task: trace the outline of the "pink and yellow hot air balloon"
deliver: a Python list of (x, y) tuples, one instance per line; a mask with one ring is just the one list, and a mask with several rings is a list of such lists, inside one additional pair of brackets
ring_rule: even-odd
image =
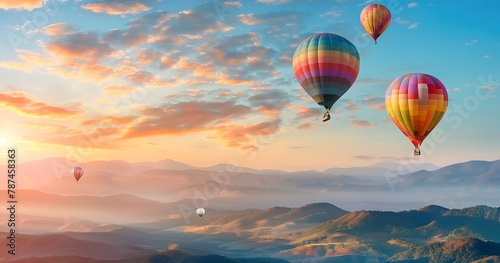
[(420, 155), (420, 146), (424, 140), (436, 126), (445, 114), (448, 103), (448, 95), (445, 86), (435, 77), (427, 74), (415, 73), (411, 73), (399, 77), (392, 82), (387, 90), (385, 99), (386, 109), (390, 117), (395, 124), (413, 144), (415, 146), (414, 155)]
[(292, 64), (295, 76), (297, 80), (305, 91), (320, 105), (326, 109), (323, 119), (324, 122), (330, 119), (329, 111), (333, 105), (353, 84), (357, 78), (360, 66), (360, 61), (359, 54), (355, 46), (349, 41), (343, 37), (332, 33), (318, 33), (307, 38), (300, 43), (294, 53)]
[(84, 170), (80, 167), (75, 167), (71, 169), (71, 173), (76, 180), (78, 182), (83, 175), (84, 174)]
[(389, 10), (385, 6), (378, 4), (372, 4), (365, 7), (362, 11), (360, 15), (360, 21), (362, 26), (365, 30), (373, 39), (375, 44), (376, 44), (379, 37), (388, 27), (390, 23), (391, 19), (391, 14)]

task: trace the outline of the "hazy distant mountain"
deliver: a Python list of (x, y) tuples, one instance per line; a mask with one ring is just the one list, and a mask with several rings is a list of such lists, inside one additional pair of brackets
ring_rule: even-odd
[(387, 261), (390, 262), (403, 262), (408, 263), (413, 262), (418, 263), (422, 262), (431, 263), (455, 263), (470, 262), (484, 258), (494, 256), (500, 256), (500, 243), (488, 242), (473, 238), (468, 237), (456, 240), (441, 242), (437, 242), (422, 246), (410, 249), (409, 250), (390, 257)]
[(385, 162), (383, 163), (376, 163), (369, 166), (367, 167), (375, 167), (384, 168), (389, 170), (396, 171), (401, 170), (406, 173), (407, 170), (411, 172), (413, 172), (421, 170), (433, 171), (439, 169), (440, 167), (430, 163), (426, 163), (414, 164), (411, 165), (411, 169), (401, 169), (404, 168), (405, 164), (401, 163), (393, 162)]
[(195, 167), (184, 163), (169, 159), (153, 162), (144, 162), (134, 163), (134, 165), (148, 167), (153, 169), (174, 170), (181, 170), (196, 169), (200, 169), (197, 167)]
[(439, 187), (462, 186), (467, 186), (471, 187), (481, 185), (500, 185), (500, 160), (494, 161), (471, 161), (447, 166), (434, 171), (421, 171), (400, 176), (394, 180), (398, 185), (407, 186), (435, 186)]

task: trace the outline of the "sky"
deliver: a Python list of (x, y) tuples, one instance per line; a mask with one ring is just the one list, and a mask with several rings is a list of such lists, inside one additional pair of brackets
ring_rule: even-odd
[[(270, 0), (212, 1), (118, 0), (20, 0), (16, 1), (0, 1), (0, 77), (0, 148), (16, 147), (19, 163), (51, 157), (65, 157), (80, 163), (98, 160), (118, 160), (137, 162), (171, 159), (197, 166), (208, 166), (225, 163), (260, 169), (303, 170), (322, 170), (332, 167), (364, 166), (379, 162), (432, 163), (441, 166), (471, 160), (499, 160), (500, 105), (497, 95), (500, 84), (500, 40), (498, 19), (493, 10), (500, 9), (500, 2), (495, 0), (475, 1), (424, 1)], [(333, 107), (332, 119), (324, 124), (321, 120), (323, 111), (302, 89), (293, 74), (291, 60), (296, 47), (304, 39), (318, 32), (336, 33), (350, 40), (360, 52), (360, 72), (353, 86)], [(408, 73), (428, 73), (440, 79), (449, 92), (449, 106), (444, 118), (422, 145), (422, 157), (412, 157), (413, 146), (388, 117), (384, 103), (385, 92), (393, 79)], [(360, 25), (359, 14), (367, 4), (379, 3), (388, 7), (392, 14), (391, 24), (375, 45)]]

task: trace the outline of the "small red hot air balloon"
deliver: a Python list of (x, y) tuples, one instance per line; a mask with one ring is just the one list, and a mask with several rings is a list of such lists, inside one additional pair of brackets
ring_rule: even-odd
[(71, 173), (76, 180), (78, 182), (82, 176), (83, 176), (84, 172), (83, 168), (79, 167), (74, 167), (76, 168), (72, 168)]

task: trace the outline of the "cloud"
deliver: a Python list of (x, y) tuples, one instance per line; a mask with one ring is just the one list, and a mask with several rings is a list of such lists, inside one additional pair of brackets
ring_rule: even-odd
[(147, 43), (150, 38), (147, 28), (144, 26), (136, 25), (132, 25), (122, 30), (118, 29), (114, 29), (106, 33), (103, 37), (104, 41), (128, 48), (132, 48), (142, 44)]
[(269, 61), (270, 59), (279, 54), (276, 50), (262, 46), (257, 42), (261, 40), (261, 35), (253, 32), (237, 35), (232, 35), (222, 39), (215, 39), (200, 46), (197, 50), (206, 53), (201, 57), (205, 60), (212, 61), (218, 65), (228, 66), (232, 66), (244, 64), (253, 64), (253, 68), (273, 69), (273, 65)]
[(295, 119), (309, 119), (309, 118), (321, 116), (324, 112), (324, 110), (322, 109), (317, 107), (315, 108), (306, 107), (293, 104), (288, 106), (290, 107), (288, 108), (298, 111), (296, 115)]
[(51, 41), (46, 44), (46, 50), (54, 56), (69, 59), (83, 60), (89, 63), (96, 63), (109, 56), (117, 50), (110, 46), (108, 42), (100, 40), (98, 35), (94, 33), (73, 33), (75, 34), (64, 35)]
[(164, 80), (160, 79), (160, 76), (151, 73), (146, 71), (139, 70), (126, 75), (125, 78), (130, 82), (133, 84), (138, 85), (147, 85), (155, 87), (165, 87), (178, 85), (180, 83), (180, 79), (176, 78), (175, 77), (169, 80)]
[(47, 35), (52, 36), (56, 36), (67, 35), (76, 33), (76, 32), (78, 28), (74, 26), (72, 26), (66, 23), (56, 23), (52, 24), (42, 28), (41, 31)]
[(412, 8), (417, 6), (419, 4), (416, 2), (412, 2), (408, 4), (408, 8)]
[(477, 43), (477, 40), (475, 39), (469, 42), (467, 42), (466, 41), (465, 46), (473, 45)]
[(401, 19), (400, 17), (397, 17), (395, 20), (396, 23), (403, 24), (409, 24), (410, 22), (411, 21)]
[(215, 130), (217, 134), (215, 138), (221, 140), (227, 147), (231, 147), (238, 148), (246, 152), (253, 152), (259, 149), (260, 146), (269, 142), (269, 138), (261, 139), (267, 136), (272, 136), (279, 131), (280, 120), (276, 120), (274, 121), (266, 122), (262, 122), (254, 124), (246, 125), (230, 125), (221, 127), (217, 127)]
[(109, 85), (101, 89), (101, 90), (105, 95), (110, 96), (119, 97), (123, 97), (127, 95), (129, 93), (135, 91), (139, 90), (138, 89), (134, 87), (120, 85), (116, 84), (111, 84), (113, 85)]
[(352, 120), (352, 125), (350, 127), (351, 129), (355, 129), (368, 128), (377, 126), (377, 124), (375, 123), (370, 123), (369, 121), (363, 120)]
[(301, 13), (295, 12), (274, 12), (270, 13), (260, 14), (255, 14), (251, 13), (238, 15), (237, 18), (240, 22), (246, 25), (252, 26), (256, 25), (265, 24), (276, 26), (276, 24), (282, 23), (283, 24), (296, 22), (301, 20), (303, 16)]
[(313, 130), (318, 128), (320, 126), (318, 125), (314, 125), (310, 122), (306, 122), (299, 124), (296, 128), (299, 130)]
[(233, 102), (218, 102), (193, 101), (189, 102), (182, 102), (171, 104), (167, 104), (157, 107), (144, 108), (139, 114), (144, 117), (134, 126), (129, 129), (123, 137), (126, 139), (149, 136), (166, 135), (178, 135), (204, 131), (212, 129), (222, 122), (226, 119), (241, 118), (252, 112), (251, 108), (247, 106), (234, 104)]
[(31, 11), (35, 8), (40, 8), (44, 4), (46, 0), (9, 0), (7, 1), (0, 1), (0, 9), (6, 9), (4, 10), (13, 9), (25, 9), (29, 11)]
[(289, 2), (291, 0), (257, 0), (258, 3), (273, 4), (281, 4)]
[(347, 110), (358, 110), (362, 108), (358, 105), (353, 103), (348, 103), (343, 107)]
[(247, 96), (245, 92), (232, 90), (233, 89), (222, 88), (217, 89), (209, 90), (208, 95), (212, 96), (214, 100), (219, 101), (229, 101), (227, 100), (235, 101), (241, 98), (246, 98)]
[(418, 23), (413, 23), (407, 27), (410, 29), (413, 29), (418, 27)]
[(226, 32), (231, 30), (234, 28), (218, 20), (212, 14), (203, 11), (192, 9), (194, 10), (187, 10), (177, 13), (166, 13), (162, 12), (157, 15), (152, 17), (149, 15), (144, 17), (148, 19), (150, 17), (154, 19), (153, 29), (157, 29), (158, 33), (164, 33), (166, 36), (171, 35), (187, 35), (208, 34), (220, 32)]
[(172, 68), (174, 69), (181, 70), (185, 72), (185, 74), (191, 75), (193, 77), (207, 79), (214, 79), (218, 78), (218, 73), (216, 72), (216, 68), (213, 64), (209, 63), (201, 63), (197, 61), (193, 61), (186, 57), (180, 57), (177, 61)]
[(123, 126), (123, 125), (127, 125), (133, 123), (136, 118), (134, 117), (129, 117), (109, 116), (103, 116), (101, 117), (100, 117), (84, 121), (80, 124), (85, 125), (90, 125), (88, 126), (96, 125), (104, 123), (107, 125), (111, 124)]
[(117, 15), (136, 14), (142, 12), (148, 11), (152, 8), (149, 6), (159, 0), (102, 0), (102, 1), (86, 4), (81, 6), (82, 9), (88, 10), (92, 12), (99, 13), (103, 13), (111, 15)]
[(272, 120), (276, 120), (280, 118), (281, 113), (287, 106), (290, 102), (290, 97), (287, 93), (280, 89), (253, 89), (252, 92), (257, 94), (251, 96), (246, 100), (250, 102), (250, 106), (254, 109), (254, 111), (264, 115), (266, 119)]
[(49, 105), (47, 104), (28, 97), (26, 93), (22, 92), (12, 92), (8, 93), (0, 93), (0, 106), (9, 109), (18, 113), (25, 116), (34, 117), (39, 117), (56, 118), (67, 119), (82, 113), (84, 111), (79, 110), (78, 107), (67, 107), (67, 108), (56, 106)]
[[(31, 127), (30, 129), (39, 131), (34, 135), (26, 135), (22, 136), (23, 140), (30, 141), (42, 144), (47, 144), (66, 145), (80, 147), (87, 147), (91, 149), (95, 149), (99, 148), (104, 149), (113, 149), (115, 150), (121, 147), (121, 144), (117, 143), (110, 138), (114, 137), (122, 133), (122, 129), (117, 127), (105, 127), (101, 126), (90, 130), (82, 130), (73, 128), (69, 126), (56, 125), (50, 126), (43, 124), (28, 124), (23, 127)], [(58, 136), (53, 136), (55, 132)]]
[(375, 97), (371, 98), (364, 98), (363, 101), (367, 106), (368, 104), (370, 108), (376, 110), (385, 110), (385, 98), (381, 97)]

